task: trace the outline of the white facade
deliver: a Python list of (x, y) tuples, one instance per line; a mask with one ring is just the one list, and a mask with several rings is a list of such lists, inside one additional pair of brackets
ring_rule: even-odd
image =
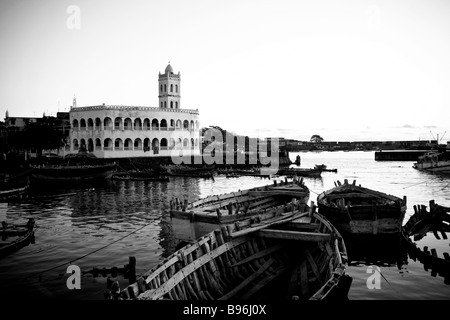
[(168, 64), (164, 75), (159, 74), (159, 101), (160, 107), (152, 107), (105, 105), (82, 107), (73, 107), (70, 111), (71, 133), (71, 152), (76, 153), (83, 147), (88, 151), (101, 158), (145, 157), (183, 155), (200, 155), (201, 142), (200, 137), (199, 111), (190, 109), (180, 109), (180, 76), (173, 74), (172, 67)]

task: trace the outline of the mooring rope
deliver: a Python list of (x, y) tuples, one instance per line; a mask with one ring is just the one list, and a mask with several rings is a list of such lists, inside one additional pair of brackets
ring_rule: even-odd
[(75, 259), (70, 261), (51, 268), (38, 272), (32, 274), (21, 279), (25, 279), (39, 275), (43, 275), (42, 274), (56, 269), (64, 266), (68, 264), (72, 264), (74, 262), (82, 259), (99, 251), (104, 249), (109, 246), (120, 241), (129, 236), (146, 227), (152, 224), (150, 223), (139, 228), (116, 240), (106, 245), (95, 250)]

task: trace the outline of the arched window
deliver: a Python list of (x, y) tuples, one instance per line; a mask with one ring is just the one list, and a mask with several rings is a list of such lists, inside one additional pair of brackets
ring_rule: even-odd
[(87, 151), (89, 152), (93, 152), (94, 150), (94, 144), (92, 139), (90, 137), (88, 140)]
[(161, 83), (160, 88), (160, 92), (163, 92), (163, 87)]
[(175, 88), (176, 93), (178, 93), (178, 85), (176, 83)]
[(160, 105), (160, 107), (163, 108), (163, 102), (161, 100)]
[(183, 148), (185, 149), (189, 148), (189, 141), (186, 137), (183, 141)]
[(167, 92), (167, 88), (165, 83), (164, 86), (164, 92)]
[(191, 138), (191, 149), (194, 149), (194, 145), (195, 143), (193, 138)]
[(176, 100), (175, 104), (175, 108), (178, 109), (178, 102)]
[(181, 120), (177, 120), (176, 123), (176, 127), (177, 129), (181, 129), (182, 128), (182, 124)]
[(142, 122), (140, 118), (136, 118), (134, 121), (134, 130), (142, 130)]
[(82, 130), (86, 130), (86, 123), (85, 119), (81, 119), (80, 122), (80, 129)]
[(116, 117), (114, 123), (114, 129), (117, 130), (122, 130), (122, 119), (120, 117)]
[(123, 144), (121, 139), (119, 138), (118, 137), (115, 141), (114, 149), (117, 151), (123, 150)]
[(150, 140), (149, 138), (145, 138), (144, 141), (144, 152), (149, 151), (150, 151)]
[(173, 84), (171, 84), (170, 87), (170, 92), (173, 92)]
[(159, 124), (157, 119), (153, 119), (151, 124), (152, 130), (159, 130)]
[(77, 119), (74, 119), (72, 123), (72, 128), (76, 130), (80, 129), (79, 128), (79, 123)]
[(189, 130), (189, 121), (187, 120), (186, 119), (183, 123), (183, 129), (188, 130)]
[(195, 127), (194, 122), (195, 121), (191, 120), (190, 124), (190, 128), (192, 132), (194, 129), (194, 125)]
[(145, 118), (143, 124), (144, 131), (145, 130), (150, 130), (150, 120), (147, 118)]
[(169, 143), (169, 149), (174, 149), (175, 147), (175, 140), (172, 138), (170, 138)]
[(136, 138), (134, 142), (134, 150), (142, 150), (142, 142), (140, 138)]
[(93, 130), (94, 124), (94, 123), (93, 119), (89, 118), (87, 123), (88, 125), (88, 130)]
[(154, 154), (158, 154), (159, 152), (159, 140), (156, 138), (155, 137), (152, 141), (152, 149)]
[(97, 130), (101, 130), (101, 123), (102, 123), (100, 118), (96, 118), (95, 121), (95, 129)]
[(95, 141), (95, 149), (97, 150), (101, 150), (102, 146), (101, 143), (101, 141), (98, 137)]
[(113, 123), (111, 118), (107, 117), (105, 118), (104, 119), (104, 130), (112, 130), (113, 128)]
[(170, 108), (173, 108), (173, 101), (170, 101)]
[(164, 119), (162, 119), (160, 123), (160, 126), (161, 130), (167, 130), (167, 121)]
[(164, 101), (164, 108), (167, 108), (167, 103), (168, 102)]
[(86, 143), (85, 139), (81, 139), (80, 142), (80, 148), (86, 150)]
[(130, 118), (126, 118), (124, 121), (124, 130), (132, 130), (132, 120)]
[(173, 129), (175, 127), (175, 123), (174, 119), (171, 119), (170, 122), (170, 127)]
[(104, 150), (113, 150), (113, 144), (111, 139), (110, 138), (106, 138), (104, 141)]
[(166, 138), (162, 138), (160, 144), (161, 151), (162, 150), (167, 150), (168, 144), (167, 140)]
[(72, 145), (73, 143), (73, 148), (74, 150), (78, 150), (79, 148), (79, 144), (77, 139), (73, 139)]
[(131, 139), (130, 138), (126, 138), (128, 139), (125, 139), (124, 146), (124, 150), (133, 150), (133, 143)]

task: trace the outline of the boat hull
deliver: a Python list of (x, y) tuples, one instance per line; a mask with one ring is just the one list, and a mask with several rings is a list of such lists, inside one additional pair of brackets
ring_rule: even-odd
[(108, 164), (110, 165), (92, 166), (81, 166), (65, 167), (67, 166), (40, 168), (35, 168), (31, 174), (32, 181), (45, 182), (52, 182), (56, 181), (63, 182), (71, 181), (76, 182), (86, 181), (99, 180), (110, 178), (115, 171), (116, 165), (114, 164)]
[(280, 223), (268, 225), (257, 223), (240, 230), (229, 228), (221, 228), (209, 233), (177, 251), (151, 270), (145, 273), (133, 284), (122, 290), (115, 285), (109, 299), (170, 300), (223, 300), (242, 301), (265, 300), (275, 301), (288, 300), (332, 300), (345, 299), (352, 279), (345, 274), (346, 252), (344, 241), (336, 229), (323, 217), (315, 213), (294, 215)]

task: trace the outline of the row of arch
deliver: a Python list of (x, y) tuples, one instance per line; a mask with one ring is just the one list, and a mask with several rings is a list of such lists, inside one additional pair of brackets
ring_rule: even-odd
[[(175, 92), (178, 93), (178, 84), (175, 84), (175, 86), (172, 84), (170, 84), (170, 92), (174, 92), (174, 88), (175, 88)], [(163, 92), (167, 92), (167, 84), (160, 84), (160, 90), (161, 94)]]
[[(163, 108), (167, 108), (167, 101), (161, 101), (160, 103), (160, 107)], [(174, 101), (170, 101), (170, 108), (172, 108), (173, 110), (174, 106)], [(178, 103), (179, 102), (175, 101), (175, 109), (178, 109), (179, 108)]]
[(129, 118), (122, 119), (121, 117), (114, 118), (114, 122), (111, 117), (106, 117), (102, 120), (98, 117), (94, 119), (90, 118), (86, 119), (83, 118), (79, 119), (73, 119), (72, 124), (72, 128), (76, 130), (92, 130), (96, 129), (107, 130), (189, 130), (191, 131), (199, 129), (199, 122), (191, 120), (192, 121), (184, 120), (185, 121), (170, 119), (169, 121), (165, 119), (159, 120), (146, 118), (143, 120), (137, 118), (133, 121)]
[(124, 141), (120, 138), (115, 139), (113, 144), (113, 140), (109, 138), (104, 139), (103, 141), (99, 138), (94, 139), (90, 138), (86, 140), (84, 139), (73, 139), (72, 143), (74, 150), (79, 150), (80, 147), (85, 148), (88, 152), (92, 152), (95, 150), (108, 150), (112, 151), (133, 150), (141, 150), (148, 151), (151, 149), (155, 152), (161, 150), (184, 149), (193, 149), (198, 147), (198, 139), (179, 138), (176, 140), (172, 138), (168, 139), (164, 138), (160, 140), (156, 138), (152, 139), (148, 138), (141, 139), (137, 137), (134, 141), (127, 137)]

